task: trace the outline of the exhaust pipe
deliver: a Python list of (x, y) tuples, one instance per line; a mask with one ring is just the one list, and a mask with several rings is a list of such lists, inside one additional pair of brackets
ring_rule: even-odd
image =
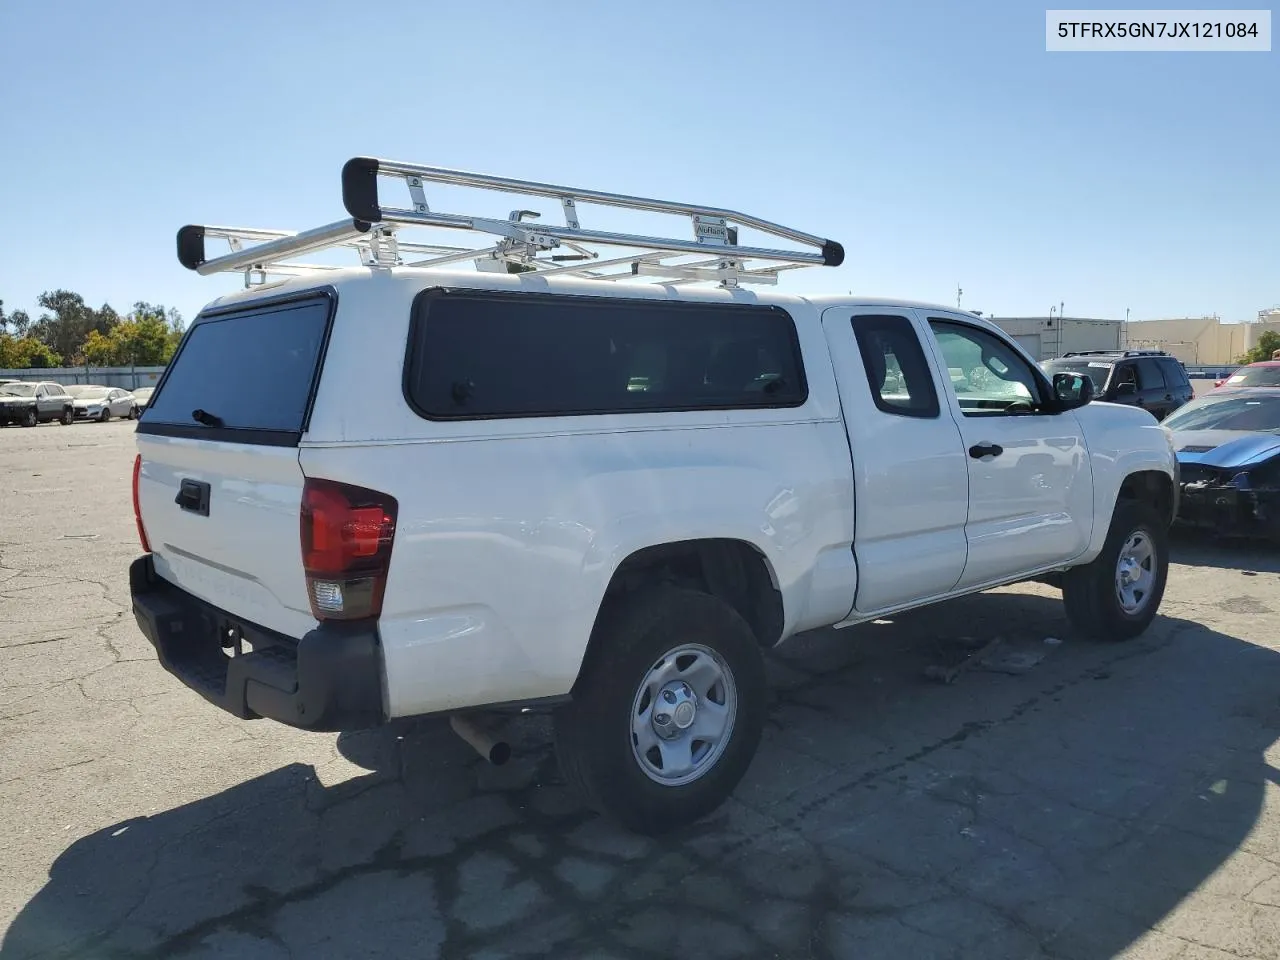
[(449, 720), (452, 730), (482, 757), (495, 766), (503, 765), (510, 759), (511, 749), (509, 744), (501, 740), (496, 740), (470, 720), (459, 714), (451, 714)]

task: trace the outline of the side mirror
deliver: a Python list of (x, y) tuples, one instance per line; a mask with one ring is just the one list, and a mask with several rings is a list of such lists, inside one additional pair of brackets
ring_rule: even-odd
[(1131, 381), (1118, 384), (1115, 393), (1117, 398), (1133, 397), (1137, 395), (1138, 391), (1137, 385)]
[(1086, 405), (1094, 399), (1094, 387), (1093, 382), (1089, 377), (1075, 373), (1055, 373), (1052, 381), (1055, 397), (1064, 410), (1074, 409)]

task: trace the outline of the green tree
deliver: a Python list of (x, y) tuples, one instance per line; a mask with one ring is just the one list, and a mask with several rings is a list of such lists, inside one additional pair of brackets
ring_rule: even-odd
[(4, 310), (4, 301), (0, 299), (0, 333), (7, 333), (11, 327), (20, 339), (25, 336), (30, 324), (29, 316), (25, 311), (19, 310), (8, 313)]
[(77, 358), (81, 357), (81, 349), (90, 332), (95, 330), (106, 336), (121, 319), (108, 303), (96, 310), (87, 306), (82, 296), (70, 291), (60, 289), (42, 293), (38, 299), (39, 306), (46, 312), (30, 327), (30, 333), (63, 357)]
[(119, 345), (114, 336), (104, 336), (96, 330), (91, 330), (81, 349), (82, 355), (86, 363), (96, 366), (115, 366), (117, 362), (116, 357), (119, 349)]
[(1263, 332), (1254, 348), (1237, 358), (1236, 362), (1242, 365), (1271, 359), (1274, 351), (1280, 350), (1280, 333), (1268, 330)]
[(59, 366), (63, 359), (43, 343), (33, 337), (16, 337), (7, 333), (0, 333), (0, 368), (11, 369), (46, 368)]
[(90, 330), (80, 350), (84, 360), (90, 364), (104, 366), (158, 366), (166, 364), (172, 356), (181, 335), (180, 316), (175, 324), (171, 316), (177, 316), (176, 312), (139, 303), (129, 317), (115, 324), (105, 334), (95, 330)]

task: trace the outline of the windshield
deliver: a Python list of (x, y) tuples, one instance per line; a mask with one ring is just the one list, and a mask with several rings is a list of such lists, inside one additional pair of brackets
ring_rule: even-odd
[(105, 399), (108, 393), (108, 388), (81, 386), (77, 388), (68, 388), (68, 392), (76, 399), (97, 400)]
[(1075, 373), (1086, 377), (1092, 381), (1095, 391), (1100, 393), (1105, 386), (1111, 365), (1109, 362), (1104, 362), (1069, 359), (1046, 360), (1041, 366), (1051, 378), (1056, 373)]
[(1213, 429), (1280, 433), (1280, 395), (1247, 396), (1223, 397), (1206, 396), (1187, 404), (1164, 421), (1164, 425), (1173, 430), (1209, 430)]
[(0, 395), (6, 395), (20, 397), (35, 397), (36, 389), (36, 384), (9, 384), (0, 387)]
[(1226, 380), (1224, 386), (1238, 387), (1243, 386), (1280, 386), (1280, 365), (1275, 366), (1267, 365), (1257, 365), (1255, 366), (1248, 366), (1237, 371)]

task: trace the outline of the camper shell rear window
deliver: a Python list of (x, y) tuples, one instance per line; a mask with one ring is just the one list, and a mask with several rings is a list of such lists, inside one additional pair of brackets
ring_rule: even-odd
[(329, 290), (242, 305), (201, 315), (187, 333), (139, 420), (138, 433), (283, 446), (297, 445), (306, 429), (336, 304), (336, 294)]

